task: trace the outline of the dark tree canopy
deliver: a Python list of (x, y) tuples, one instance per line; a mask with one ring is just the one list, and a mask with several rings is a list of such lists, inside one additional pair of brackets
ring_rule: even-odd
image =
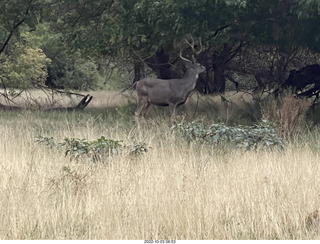
[[(292, 69), (299, 69), (307, 65), (319, 64), (320, 40), (320, 2), (316, 0), (202, 0), (195, 1), (187, 0), (98, 0), (94, 1), (80, 0), (13, 0), (15, 1), (3, 0), (0, 4), (0, 62), (4, 65), (0, 67), (0, 81), (7, 86), (26, 87), (41, 83), (54, 87), (84, 89), (102, 88), (110, 75), (108, 71), (120, 65), (134, 71), (135, 79), (142, 79), (144, 67), (149, 66), (159, 78), (175, 78), (181, 76), (183, 68), (179, 59), (179, 53), (182, 49), (187, 56), (191, 47), (186, 42), (192, 43), (192, 38), (197, 49), (201, 44), (204, 50), (197, 58), (206, 68), (206, 73), (201, 76), (197, 86), (198, 90), (205, 93), (224, 92), (229, 81), (236, 88), (248, 84), (254, 80), (256, 86), (263, 88), (276, 86), (284, 83)], [(32, 67), (28, 67), (29, 62), (33, 63)], [(18, 68), (23, 73), (17, 74)], [(34, 70), (28, 74), (29, 69)]]

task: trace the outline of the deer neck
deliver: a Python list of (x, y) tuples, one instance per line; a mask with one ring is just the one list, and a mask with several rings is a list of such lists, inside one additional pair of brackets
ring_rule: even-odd
[(193, 90), (195, 88), (197, 79), (198, 79), (199, 75), (198, 73), (193, 70), (189, 69), (185, 74), (183, 78), (183, 80), (182, 78), (184, 84), (182, 84), (190, 90)]

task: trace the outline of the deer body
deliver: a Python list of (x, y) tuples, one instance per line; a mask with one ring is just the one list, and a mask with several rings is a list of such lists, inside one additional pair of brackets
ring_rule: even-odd
[(196, 84), (199, 74), (205, 71), (205, 67), (198, 63), (187, 63), (187, 71), (182, 79), (172, 79), (166, 80), (147, 77), (137, 82), (136, 87), (138, 98), (138, 106), (135, 115), (136, 117), (143, 116), (143, 117), (147, 116), (149, 112), (153, 105), (162, 106), (169, 106), (171, 113), (171, 120), (175, 120), (176, 114), (176, 109), (178, 105), (185, 103), (191, 91), (195, 88)]

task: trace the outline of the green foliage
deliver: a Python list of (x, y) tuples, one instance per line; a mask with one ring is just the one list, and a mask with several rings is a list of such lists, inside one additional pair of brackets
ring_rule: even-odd
[(176, 48), (174, 44), (183, 41), (186, 36), (190, 34), (194, 36), (202, 37), (206, 41), (212, 41), (210, 37), (216, 30), (223, 25), (230, 24), (233, 20), (234, 5), (228, 5), (223, 1), (202, 0), (200, 1), (187, 1), (183, 0), (173, 1), (162, 0), (158, 1), (148, 1), (142, 0), (133, 2), (128, 0), (123, 2), (122, 8), (126, 10), (119, 21), (121, 23), (120, 27), (123, 31), (120, 32), (123, 37), (121, 39), (125, 41), (125, 45), (130, 53), (141, 58), (149, 56), (159, 48), (170, 51)]
[(266, 121), (264, 120), (259, 123), (252, 126), (245, 126), (231, 127), (221, 123), (217, 124), (212, 124), (206, 128), (201, 121), (196, 121), (189, 123), (180, 123), (174, 126), (172, 130), (179, 132), (185, 138), (189, 141), (197, 141), (202, 143), (217, 144), (228, 144), (233, 145), (235, 149), (239, 149), (254, 150), (263, 148), (264, 149), (273, 149), (282, 150), (284, 145), (282, 139), (276, 134), (275, 129)]
[[(55, 82), (59, 85), (72, 89), (76, 89), (85, 90), (98, 88), (98, 85), (103, 79), (99, 73), (97, 64), (94, 61), (82, 59), (81, 57), (73, 59), (67, 61), (69, 66), (64, 71), (63, 77), (57, 78)], [(57, 71), (61, 72), (62, 70)]]
[(147, 152), (149, 148), (146, 143), (140, 142), (134, 142), (134, 143), (130, 149), (129, 151), (129, 155), (138, 156), (142, 155)]
[(7, 87), (22, 88), (29, 88), (37, 85), (38, 84), (44, 85), (45, 81), (47, 77), (47, 67), (51, 61), (44, 53), (40, 48), (33, 48), (19, 44), (15, 44), (11, 53), (7, 58), (3, 55), (0, 56), (0, 59), (3, 59), (2, 66), (0, 69), (1, 73), (0, 76), (2, 81)]
[(40, 144), (44, 145), (50, 148), (53, 148), (55, 145), (55, 141), (54, 143), (53, 137), (45, 137), (40, 136), (36, 137), (35, 141)]
[(38, 25), (36, 30), (24, 33), (24, 39), (29, 41), (27, 43), (37, 43), (37, 45), (42, 47), (47, 56), (52, 60), (48, 68), (48, 74), (49, 78), (46, 85), (51, 86), (64, 87), (68, 89), (75, 89), (84, 90), (101, 88), (101, 85), (104, 81), (106, 76), (105, 71), (107, 69), (100, 60), (96, 60), (91, 56), (84, 56), (78, 49), (74, 50), (70, 49), (70, 44), (65, 42), (62, 33), (53, 33), (48, 23), (44, 23)]
[(8, 44), (10, 40), (14, 37), (19, 37), (20, 31), (20, 26), (27, 26), (31, 28), (35, 28), (38, 23), (39, 16), (44, 9), (45, 4), (48, 0), (42, 1), (44, 0), (34, 0), (30, 1), (24, 0), (2, 0), (0, 3), (0, 7), (1, 11), (0, 16), (0, 54)]
[(320, 6), (319, 1), (315, 0), (308, 1), (292, 0), (294, 1), (265, 0), (255, 1), (246, 1), (245, 7), (242, 13), (241, 21), (247, 22), (250, 31), (248, 33), (253, 41), (260, 44), (264, 44), (273, 45), (279, 47), (286, 52), (290, 52), (292, 48), (306, 46), (312, 49), (318, 49), (319, 43), (319, 37), (317, 33), (319, 33), (319, 22)]
[[(201, 37), (207, 53), (200, 58), (207, 65), (209, 70), (220, 65), (223, 67), (236, 58), (241, 47), (249, 45), (254, 48), (266, 45), (289, 54), (303, 46), (319, 53), (320, 27), (319, 21), (320, 5), (318, 0), (293, 1), (272, 0), (200, 0), (196, 1), (176, 0), (160, 0), (156, 1), (140, 0), (124, 0), (120, 1), (106, 0), (87, 1), (77, 0), (64, 1), (40, 0), (27, 1), (23, 0), (3, 0), (0, 4), (0, 62), (5, 64), (0, 67), (1, 77), (4, 82), (17, 87), (28, 87), (45, 80), (57, 86), (74, 89), (94, 89), (101, 88), (109, 74), (106, 60), (125, 60), (126, 65), (131, 65), (135, 61), (143, 62), (147, 60), (150, 67), (154, 67), (149, 59), (159, 52), (164, 52), (169, 60), (160, 60), (159, 62), (172, 64), (177, 57), (184, 39), (188, 36)], [(38, 54), (38, 50), (43, 50), (45, 55)], [(250, 67), (249, 63), (240, 65)], [(44, 69), (49, 68), (48, 75)], [(212, 56), (216, 64), (212, 64)]]
[(51, 62), (51, 59), (47, 57), (41, 46), (41, 34), (38, 32), (31, 32), (28, 26), (24, 25), (20, 27), (19, 38), (7, 46), (6, 52), (0, 53), (0, 72), (1, 81), (2, 85), (7, 87), (25, 89), (34, 87), (38, 85), (44, 85), (49, 71), (47, 69)]
[(136, 142), (132, 145), (125, 145), (120, 141), (105, 138), (104, 136), (92, 141), (88, 141), (85, 139), (69, 138), (65, 138), (62, 142), (57, 144), (54, 142), (52, 137), (48, 137), (38, 136), (35, 141), (40, 144), (44, 145), (50, 148), (55, 148), (63, 151), (65, 156), (69, 156), (71, 160), (76, 160), (85, 159), (90, 162), (95, 163), (108, 161), (109, 158), (116, 155), (121, 155), (124, 153), (129, 156), (138, 156), (142, 155), (148, 151), (149, 147), (144, 143), (140, 142)]
[(77, 160), (80, 156), (85, 156), (89, 158), (94, 162), (99, 162), (113, 155), (116, 155), (121, 153), (123, 146), (121, 142), (110, 139), (107, 139), (103, 136), (98, 139), (93, 141), (88, 141), (84, 139), (69, 138), (65, 138), (63, 142), (58, 145), (65, 150), (65, 156), (70, 155), (70, 160)]

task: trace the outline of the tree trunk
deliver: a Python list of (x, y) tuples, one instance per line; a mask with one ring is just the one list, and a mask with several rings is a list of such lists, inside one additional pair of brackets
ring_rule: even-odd
[(226, 85), (225, 70), (225, 66), (224, 64), (220, 64), (213, 67), (214, 71), (214, 92), (217, 92), (223, 94), (225, 91)]
[(143, 63), (139, 62), (134, 62), (134, 78), (133, 83), (134, 83), (142, 79), (143, 78), (141, 73), (143, 69)]
[(212, 68), (206, 70), (206, 74), (205, 77), (201, 75), (199, 77), (198, 81), (196, 85), (196, 90), (203, 94), (212, 94), (214, 89), (214, 73)]
[(155, 72), (158, 78), (163, 79), (167, 79), (182, 78), (180, 77), (182, 76), (172, 69), (172, 64), (169, 63), (169, 53), (161, 49), (161, 50), (157, 52), (154, 56), (148, 59), (147, 62), (148, 66)]

